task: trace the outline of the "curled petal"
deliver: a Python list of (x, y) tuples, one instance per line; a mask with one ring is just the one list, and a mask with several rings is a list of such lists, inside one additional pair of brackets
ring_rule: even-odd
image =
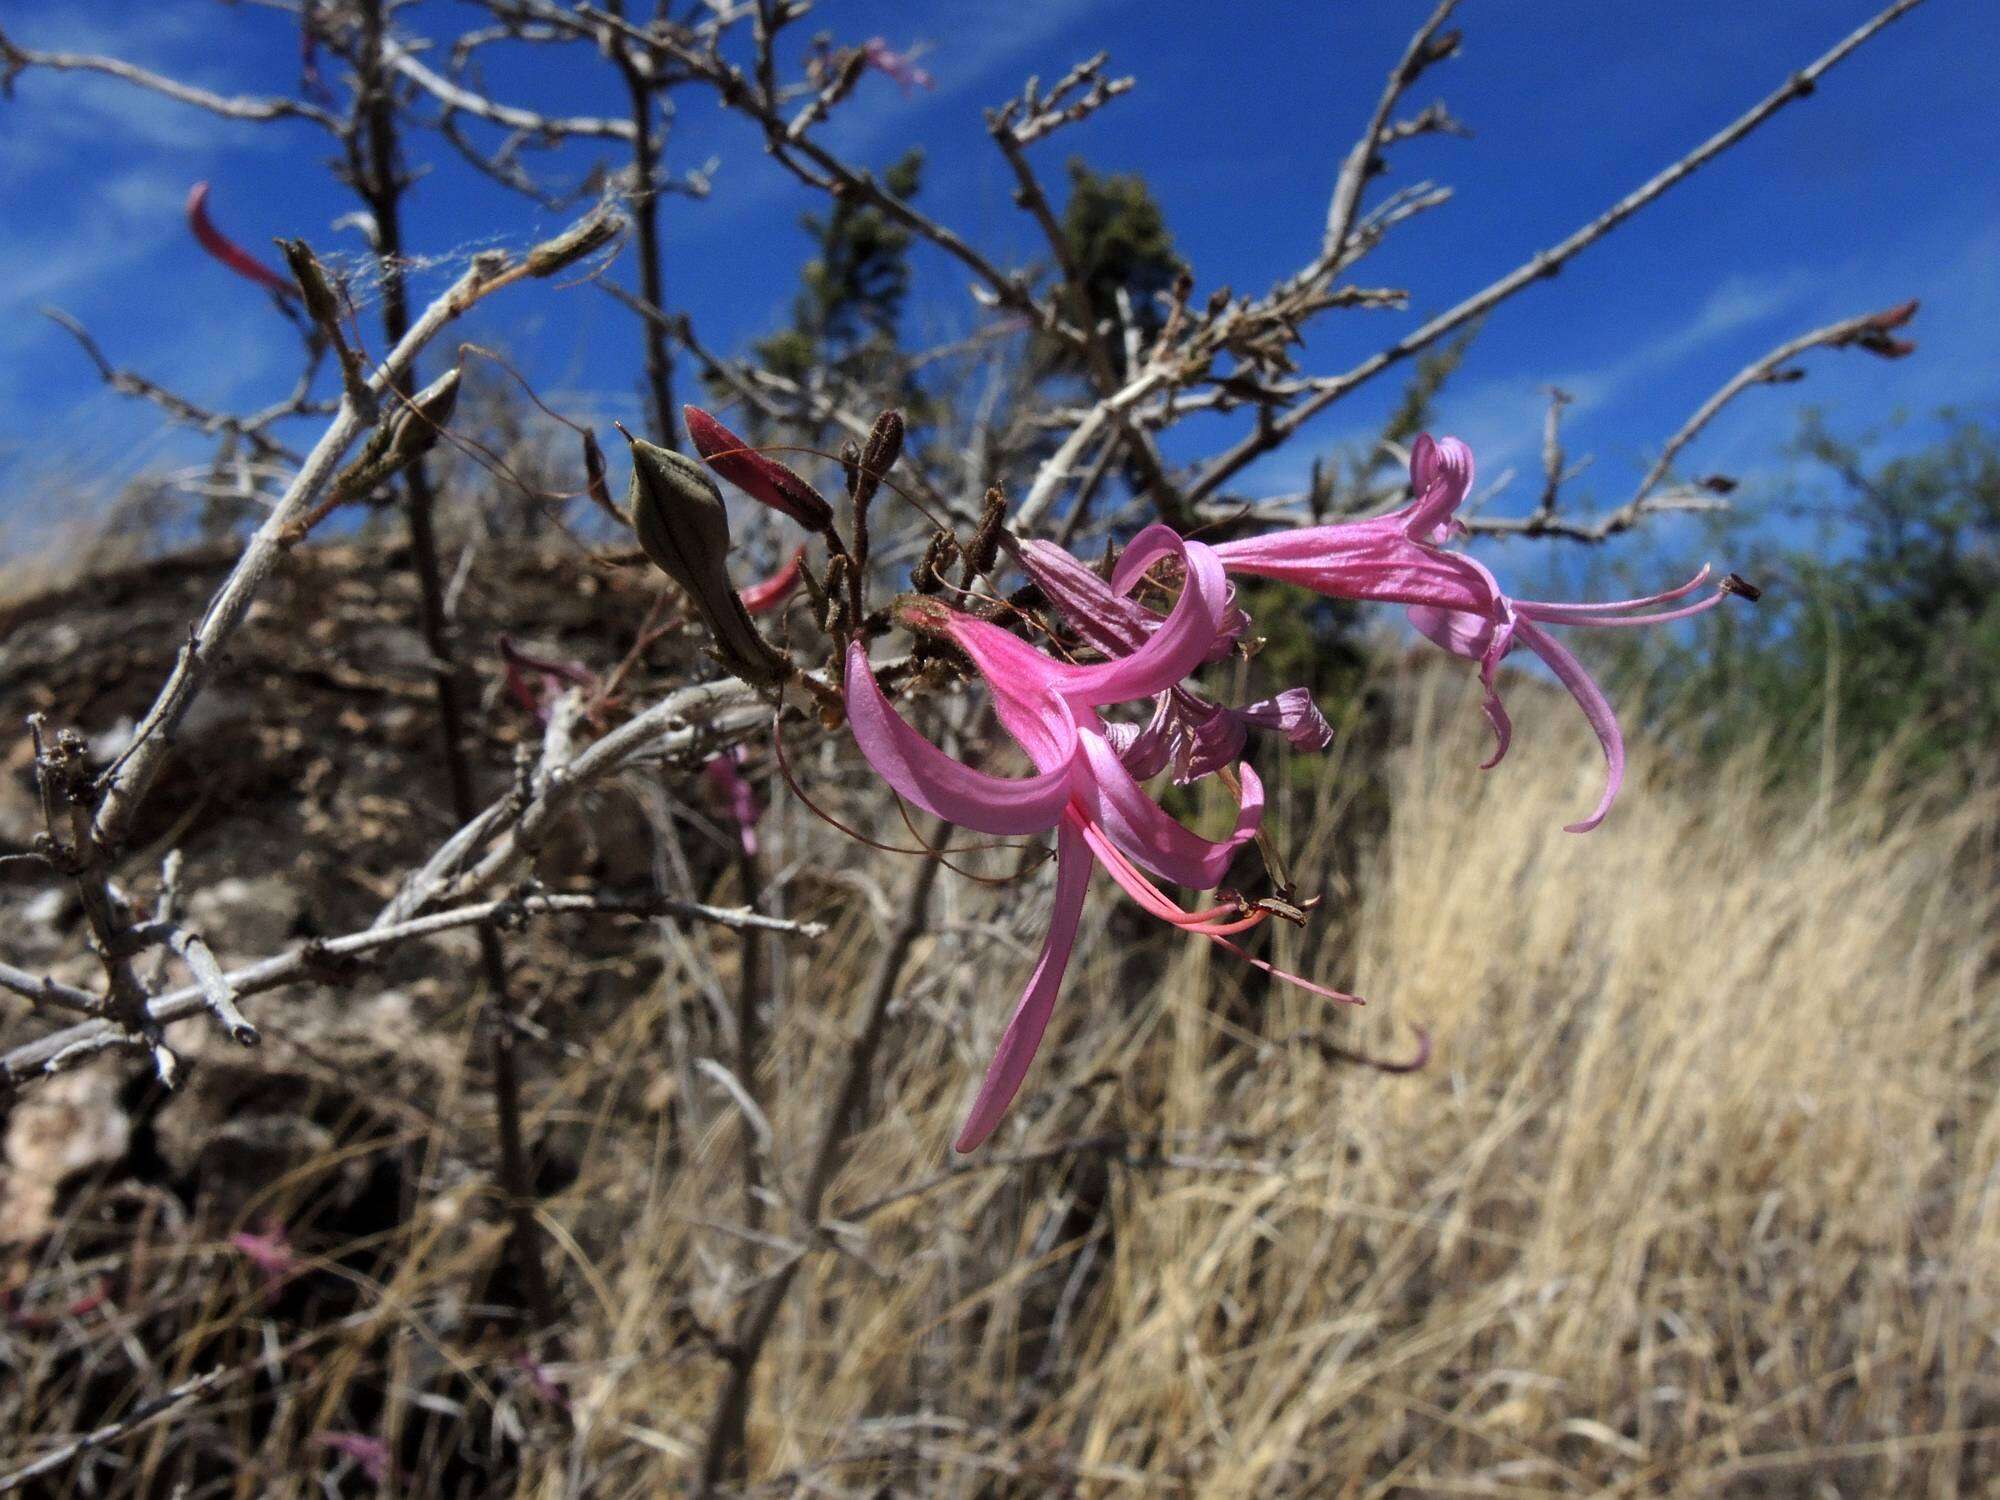
[(1488, 760), (1482, 763), (1481, 769), (1492, 769), (1504, 758), (1511, 740), (1511, 721), (1497, 691), (1496, 678), (1498, 664), (1511, 648), (1518, 622), (1503, 623), (1486, 617), (1458, 611), (1444, 611), (1424, 606), (1411, 606), (1406, 612), (1413, 625), (1426, 637), (1453, 655), (1479, 662), (1483, 694), (1482, 709), (1495, 735), (1496, 747)]
[(902, 797), (935, 815), (977, 832), (1005, 836), (1041, 832), (1055, 825), (1070, 798), (1071, 769), (1067, 762), (1029, 778), (1003, 778), (977, 772), (950, 757), (909, 726), (884, 697), (868, 663), (865, 648), (858, 641), (850, 645), (846, 661), (846, 704), (855, 739), (872, 768)]
[(1113, 842), (1134, 861), (1164, 879), (1196, 889), (1210, 890), (1221, 882), (1237, 850), (1256, 835), (1263, 812), (1263, 788), (1254, 771), (1246, 762), (1241, 768), (1241, 792), (1236, 826), (1229, 839), (1217, 843), (1198, 836), (1170, 816), (1139, 786), (1101, 735), (1086, 729), (1079, 736), (1094, 785), (1090, 790), (1091, 809)]
[(1058, 828), (1056, 885), (1049, 929), (1038, 963), (1005, 1029), (978, 1094), (953, 1148), (962, 1154), (974, 1150), (991, 1135), (1020, 1089), (1045, 1032), (1076, 938), (1093, 862), (1075, 817), (1067, 817)]
[(1410, 539), (1425, 542), (1443, 540), (1459, 507), (1469, 493), (1473, 482), (1474, 462), (1470, 448), (1460, 439), (1449, 437), (1439, 441), (1426, 434), (1419, 437), (1412, 448), (1410, 471), (1416, 501), (1402, 513), (1405, 533)]
[(1172, 695), (1163, 695), (1158, 701), (1154, 715), (1145, 726), (1123, 723), (1108, 724), (1104, 730), (1107, 741), (1123, 765), (1134, 777), (1143, 780), (1159, 774), (1169, 763), (1173, 748), (1171, 731), (1173, 726)]
[(190, 229), (200, 246), (212, 257), (238, 275), (284, 298), (295, 298), (299, 295), (292, 283), (225, 236), (214, 224), (206, 209), (211, 184), (202, 180), (193, 186), (186, 202), (186, 213)]
[(1333, 730), (1306, 687), (1295, 687), (1281, 692), (1272, 698), (1256, 701), (1232, 712), (1245, 723), (1254, 727), (1282, 732), (1293, 748), (1310, 751), (1324, 750), (1333, 740)]
[(1159, 556), (1173, 554), (1183, 561), (1185, 578), (1179, 598), (1162, 623), (1139, 648), (1124, 656), (1098, 665), (1076, 666), (1057, 664), (1056, 687), (1065, 697), (1090, 707), (1152, 696), (1176, 685), (1206, 660), (1222, 626), (1229, 593), (1222, 564), (1214, 550), (1199, 542), (1185, 542), (1168, 527), (1156, 524), (1143, 530), (1126, 550), (1110, 583), (1114, 591), (1124, 593)]
[[(1186, 784), (1205, 777), (1240, 759), (1248, 739), (1248, 725), (1239, 712), (1223, 708), (1181, 688), (1166, 695), (1173, 715), (1171, 743), (1176, 784)], [(1139, 774), (1127, 759), (1127, 768)]]
[(1043, 593), (1088, 644), (1106, 653), (1123, 654), (1137, 649), (1161, 617), (1128, 596), (1113, 590), (1093, 569), (1053, 542), (1036, 539), (1021, 543), (1021, 563)]
[[(1165, 616), (1128, 596), (1140, 573), (1121, 573), (1122, 586), (1117, 588), (1064, 549), (1046, 540), (1034, 539), (1021, 544), (1020, 559), (1026, 571), (1088, 644), (1108, 654), (1121, 655), (1137, 650), (1161, 624)], [(1203, 660), (1210, 663), (1228, 655), (1250, 623), (1248, 615), (1234, 604), (1234, 588), (1226, 588), (1218, 632)]]
[(1622, 784), (1625, 762), (1622, 735), (1613, 708), (1579, 661), (1559, 642), (1532, 622), (1524, 619), (1517, 624), (1520, 639), (1546, 663), (1579, 704), (1603, 748), (1607, 766), (1607, 784), (1594, 813), (1582, 821), (1566, 825), (1566, 831), (1581, 833), (1595, 828), (1603, 821)]

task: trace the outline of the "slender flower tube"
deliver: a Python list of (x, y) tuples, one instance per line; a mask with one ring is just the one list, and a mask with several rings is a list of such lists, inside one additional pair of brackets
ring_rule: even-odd
[[(1242, 765), (1237, 825), (1227, 839), (1210, 842), (1166, 814), (1125, 768), (1096, 709), (1102, 705), (1166, 692), (1207, 655), (1222, 622), (1227, 587), (1211, 550), (1156, 525), (1135, 538), (1111, 583), (1121, 593), (1154, 561), (1169, 554), (1181, 561), (1186, 580), (1175, 606), (1136, 650), (1100, 664), (1081, 666), (1056, 661), (998, 627), (925, 599), (908, 606), (910, 624), (946, 635), (969, 657), (991, 690), (997, 717), (1036, 768), (1031, 776), (1012, 778), (981, 773), (951, 758), (906, 723), (883, 695), (860, 642), (850, 644), (846, 661), (846, 699), (850, 724), (866, 760), (897, 793), (928, 812), (977, 832), (1010, 837), (1055, 830), (1058, 870), (1049, 930), (1037, 965), (1006, 1029), (955, 1147), (971, 1152), (992, 1134), (1021, 1086), (1047, 1025), (1076, 939), (1093, 857), (1143, 908), (1168, 923), (1234, 948), (1230, 936), (1260, 924), (1269, 914), (1230, 902), (1194, 912), (1178, 906), (1148, 876), (1205, 891), (1219, 884), (1237, 850), (1256, 835), (1263, 812), (1263, 789), (1252, 768)], [(1354, 999), (1285, 975), (1306, 987), (1340, 1000)]]
[(1403, 604), (1416, 628), (1441, 648), (1479, 664), (1486, 713), (1497, 744), (1484, 768), (1491, 768), (1507, 753), (1512, 726), (1496, 685), (1497, 665), (1516, 645), (1524, 645), (1543, 660), (1580, 706), (1599, 741), (1607, 764), (1606, 787), (1593, 813), (1566, 829), (1585, 833), (1602, 823), (1622, 784), (1626, 756), (1614, 709), (1583, 666), (1544, 626), (1607, 628), (1659, 624), (1701, 613), (1719, 604), (1732, 591), (1727, 580), (1698, 602), (1652, 613), (1643, 612), (1684, 599), (1708, 581), (1707, 567), (1677, 588), (1643, 598), (1595, 603), (1562, 603), (1512, 598), (1483, 564), (1441, 545), (1463, 529), (1455, 514), (1473, 484), (1473, 457), (1468, 446), (1454, 437), (1438, 441), (1425, 434), (1412, 447), (1410, 471), (1415, 500), (1396, 511), (1379, 517), (1279, 532), (1224, 543), (1213, 549), (1227, 570), (1299, 585), (1331, 597)]

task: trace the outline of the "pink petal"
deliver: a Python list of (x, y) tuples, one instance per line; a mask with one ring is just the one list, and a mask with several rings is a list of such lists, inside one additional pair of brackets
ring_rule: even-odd
[(1432, 642), (1453, 655), (1472, 660), (1480, 660), (1485, 654), (1497, 624), (1489, 617), (1464, 611), (1440, 609), (1430, 605), (1411, 605), (1405, 611), (1412, 625)]
[(1595, 810), (1587, 819), (1566, 826), (1566, 831), (1581, 833), (1592, 830), (1602, 822), (1622, 785), (1625, 762), (1622, 735), (1612, 706), (1580, 663), (1562, 644), (1529, 620), (1521, 620), (1517, 627), (1520, 638), (1547, 664), (1579, 704), (1603, 748), (1607, 764), (1607, 785)]
[(855, 739), (872, 768), (904, 798), (937, 816), (977, 832), (1008, 836), (1044, 831), (1056, 823), (1069, 800), (1072, 775), (1068, 761), (1038, 775), (1022, 778), (996, 777), (972, 770), (950, 757), (910, 727), (891, 706), (874, 679), (863, 645), (851, 643), (846, 660), (846, 704)]
[(1489, 613), (1495, 591), (1490, 585), (1490, 574), (1463, 554), (1446, 552), (1405, 535), (1399, 515), (1283, 531), (1226, 542), (1213, 549), (1230, 572), (1263, 577), (1313, 590), (1328, 597)]
[(1118, 847), (1138, 864), (1169, 881), (1205, 891), (1221, 882), (1238, 848), (1255, 836), (1263, 811), (1263, 789), (1253, 769), (1246, 763), (1241, 767), (1241, 795), (1236, 826), (1230, 838), (1218, 843), (1201, 838), (1168, 815), (1136, 782), (1101, 735), (1086, 729), (1078, 734), (1094, 784), (1094, 796), (1086, 792), (1091, 811)]
[(1018, 1092), (1044, 1035), (1076, 938), (1093, 862), (1075, 817), (1065, 817), (1058, 826), (1057, 877), (1048, 933), (1038, 963), (1005, 1029), (975, 1101), (953, 1148), (962, 1154), (974, 1150), (992, 1134)]
[(711, 759), (703, 766), (705, 776), (722, 801), (731, 820), (736, 824), (741, 846), (745, 854), (754, 856), (760, 851), (755, 826), (762, 812), (752, 784), (740, 773), (739, 766), (746, 757), (743, 747), (738, 745), (729, 752)]
[(1156, 524), (1143, 530), (1124, 551), (1111, 582), (1114, 591), (1124, 593), (1153, 561), (1164, 555), (1176, 555), (1184, 562), (1185, 582), (1172, 610), (1142, 646), (1128, 656), (1088, 667), (1058, 665), (1057, 688), (1067, 698), (1091, 707), (1155, 695), (1179, 683), (1207, 659), (1223, 623), (1229, 593), (1222, 564), (1214, 550), (1199, 542), (1185, 542), (1167, 526)]
[(1225, 710), (1250, 726), (1282, 732), (1295, 749), (1313, 751), (1323, 750), (1333, 741), (1333, 730), (1306, 687), (1296, 687), (1283, 691), (1271, 698), (1257, 701), (1236, 710)]
[(947, 631), (972, 660), (993, 694), (995, 711), (1003, 726), (1020, 743), (1038, 769), (1047, 771), (1068, 763), (1075, 751), (1073, 721), (1057, 694), (1062, 673), (1069, 669), (1018, 637), (989, 622), (946, 609)]

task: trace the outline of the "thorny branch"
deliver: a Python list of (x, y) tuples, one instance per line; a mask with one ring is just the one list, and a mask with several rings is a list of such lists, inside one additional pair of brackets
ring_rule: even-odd
[[(825, 931), (821, 923), (767, 916), (744, 908), (726, 908), (649, 894), (533, 892), (471, 903), (337, 937), (305, 943), (249, 965), (213, 976), (239, 999), (295, 982), (339, 978), (347, 962), (381, 950), (458, 928), (511, 923), (544, 916), (590, 913), (647, 918), (669, 917), (744, 931), (765, 931), (815, 939)], [(0, 1054), (0, 1086), (12, 1087), (63, 1069), (101, 1051), (134, 1045), (131, 1033), (120, 1024), (93, 1022), (48, 1035)], [(159, 996), (145, 1003), (147, 1023), (156, 1029), (212, 1008), (212, 999), (201, 982)], [(60, 998), (68, 1008), (81, 1010), (89, 1003), (103, 1013), (103, 1002), (87, 992), (7, 968), (0, 969), (0, 984), (30, 998)]]
[(1565, 263), (1744, 138), (1783, 108), (1813, 93), (1821, 77), (1888, 25), (1915, 8), (1923, 0), (1896, 0), (1717, 133), (1555, 245), (1542, 252), (1345, 373), (1313, 381), (1314, 392), (1281, 417), (1266, 420), (1203, 470), (1187, 490), (1191, 501), (1205, 498), (1259, 457), (1285, 442), (1312, 418), (1384, 370), (1424, 350), (1458, 328), (1478, 318), (1533, 283), (1556, 274)]
[(1912, 301), (1882, 311), (1848, 318), (1787, 341), (1746, 366), (1709, 397), (1670, 438), (1627, 502), (1593, 521), (1576, 521), (1557, 514), (1557, 494), (1560, 484), (1580, 471), (1582, 464), (1566, 468), (1557, 434), (1558, 411), (1569, 398), (1557, 391), (1549, 409), (1545, 440), (1545, 486), (1542, 499), (1529, 515), (1516, 518), (1474, 517), (1466, 522), (1468, 529), (1479, 534), (1558, 537), (1581, 542), (1599, 543), (1638, 526), (1648, 518), (1665, 513), (1710, 511), (1724, 508), (1723, 496), (1736, 486), (1724, 476), (1710, 476), (1689, 487), (1661, 490), (1675, 459), (1730, 402), (1757, 386), (1793, 383), (1806, 373), (1791, 363), (1799, 356), (1816, 348), (1859, 348), (1883, 358), (1900, 358), (1915, 348), (1894, 334), (1915, 316), (1918, 304)]

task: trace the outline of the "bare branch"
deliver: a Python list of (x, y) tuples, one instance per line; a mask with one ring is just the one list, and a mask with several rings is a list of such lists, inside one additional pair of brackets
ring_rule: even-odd
[[(128, 748), (98, 782), (100, 799), (92, 832), (98, 844), (110, 850), (121, 844), (135, 810), (169, 755), (173, 733), (288, 544), (292, 526), (308, 510), (367, 421), (351, 399), (345, 401), (208, 606), (156, 700), (142, 720)], [(401, 382), (418, 352), (444, 327), (485, 297), (540, 266), (534, 253), (510, 271), (502, 254), (478, 256), (471, 268), (427, 308), (366, 383), (377, 398)]]
[(297, 453), (262, 430), (265, 425), (281, 416), (291, 415), (299, 408), (293, 403), (247, 418), (209, 410), (141, 375), (112, 365), (83, 324), (68, 313), (54, 307), (42, 307), (41, 313), (73, 336), (95, 366), (104, 382), (115, 391), (156, 404), (175, 421), (209, 435), (222, 434), (237, 436), (249, 444), (258, 459), (281, 459), (296, 465), (299, 461)]
[(555, 116), (501, 103), (475, 92), (430, 69), (402, 44), (385, 38), (382, 52), (391, 67), (450, 109), (551, 142), (574, 137), (631, 141), (639, 131), (631, 120), (583, 116)]
[[(587, 913), (649, 918), (670, 917), (738, 930), (759, 930), (815, 938), (825, 933), (821, 923), (768, 916), (743, 908), (726, 908), (661, 896), (588, 893), (533, 893), (478, 902), (331, 939), (308, 943), (220, 976), (221, 983), (240, 998), (299, 981), (325, 977), (338, 969), (340, 962), (453, 929), (552, 915)], [(122, 1027), (98, 1021), (60, 1031), (0, 1054), (0, 1086), (14, 1087), (96, 1053), (131, 1044), (131, 1037)], [(200, 983), (157, 996), (146, 1007), (148, 1019), (156, 1028), (209, 1010), (213, 1001)], [(42, 984), (9, 968), (2, 973)], [(64, 987), (65, 1000), (81, 993)]]
[(1203, 470), (1187, 491), (1191, 500), (1203, 500), (1259, 456), (1281, 445), (1320, 412), (1384, 370), (1417, 353), (1541, 279), (1555, 275), (1566, 262), (1745, 137), (1786, 106), (1814, 92), (1818, 79), (1891, 23), (1915, 8), (1923, 0), (1896, 0), (1723, 129), (1548, 250), (1542, 251), (1499, 279), (1345, 373), (1315, 382), (1315, 393), (1283, 417), (1263, 423)]
[(180, 102), (227, 118), (255, 122), (301, 118), (338, 135), (341, 123), (328, 111), (299, 100), (281, 97), (224, 96), (179, 81), (116, 58), (87, 54), (23, 49), (0, 32), (0, 82), (10, 83), (15, 75), (31, 67), (60, 72), (91, 72), (113, 77)]
[(1814, 348), (1858, 347), (1886, 358), (1900, 358), (1913, 351), (1914, 345), (1893, 337), (1893, 331), (1907, 324), (1919, 307), (1913, 299), (1895, 307), (1837, 322), (1787, 342), (1742, 369), (1705, 401), (1667, 442), (1658, 458), (1641, 481), (1627, 508), (1638, 507), (1665, 478), (1678, 454), (1735, 398), (1755, 385), (1782, 383), (1797, 376), (1784, 368), (1790, 360)]
[[(1452, 55), (1458, 46), (1456, 33), (1441, 37), (1439, 31), (1455, 9), (1459, 0), (1443, 0), (1413, 37), (1392, 72), (1366, 127), (1344, 160), (1331, 201), (1318, 266), (1329, 272), (1341, 261), (1358, 217), (1363, 190), (1376, 165), (1378, 151), (1384, 142), (1390, 114), (1405, 91), (1432, 65)], [(1414, 127), (1401, 133), (1419, 133)], [(1310, 280), (1313, 267), (1305, 274)]]
[(1580, 470), (1582, 464), (1563, 471), (1561, 449), (1555, 433), (1556, 413), (1563, 400), (1552, 400), (1545, 437), (1545, 465), (1548, 475), (1543, 497), (1533, 512), (1524, 517), (1467, 518), (1467, 530), (1481, 535), (1544, 536), (1595, 544), (1633, 528), (1650, 517), (1668, 513), (1700, 513), (1727, 510), (1727, 481), (1712, 480), (1662, 492), (1660, 488), (1677, 456), (1736, 398), (1759, 385), (1789, 383), (1804, 376), (1790, 361), (1815, 348), (1858, 347), (1884, 358), (1901, 358), (1916, 346), (1894, 334), (1914, 317), (1918, 304), (1913, 300), (1884, 310), (1846, 319), (1789, 340), (1746, 366), (1704, 401), (1668, 441), (1628, 502), (1592, 521), (1574, 521), (1556, 516), (1555, 486)]

